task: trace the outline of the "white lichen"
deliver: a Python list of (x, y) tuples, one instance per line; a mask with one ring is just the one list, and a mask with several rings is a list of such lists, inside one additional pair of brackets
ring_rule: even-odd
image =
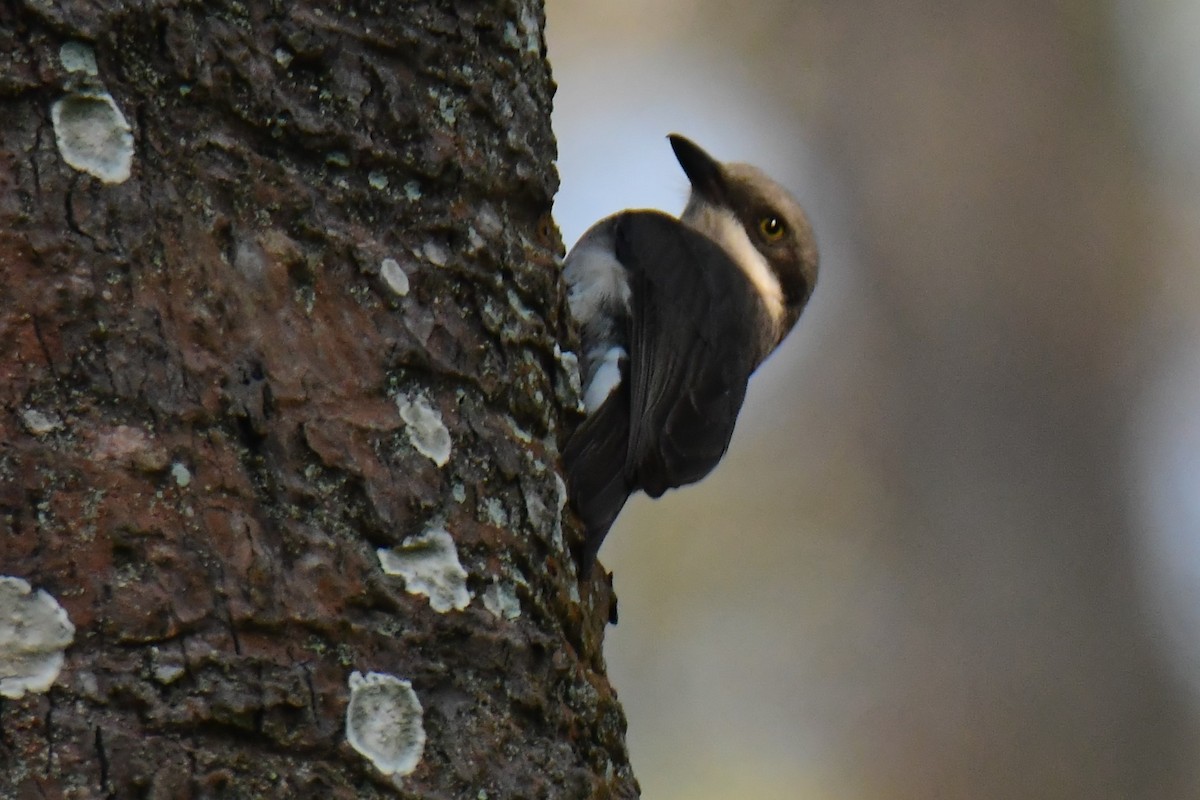
[(525, 48), (527, 53), (531, 55), (539, 55), (541, 51), (541, 36), (539, 20), (534, 6), (530, 4), (522, 8), (520, 18), (521, 30), (525, 37)]
[(534, 439), (533, 435), (528, 431), (523, 428), (512, 417), (506, 417), (506, 421), (513, 435), (520, 441), (527, 444), (532, 443)]
[(106, 697), (101, 691), (96, 675), (90, 671), (84, 670), (77, 670), (74, 675), (73, 687), (81, 696), (98, 703), (106, 702)]
[(185, 674), (186, 670), (182, 665), (176, 664), (163, 664), (154, 666), (153, 673), (155, 680), (164, 685), (168, 685), (176, 681)]
[(392, 258), (384, 258), (381, 263), (380, 274), (390, 289), (399, 296), (404, 296), (408, 294), (410, 287), (408, 276), (398, 262)]
[(110, 94), (106, 91), (93, 89), (69, 94), (55, 102), (50, 110), (58, 149), (65, 162), (74, 169), (92, 175), (105, 183), (116, 184), (122, 183), (130, 177), (134, 149), (130, 126)]
[(36, 436), (42, 436), (61, 428), (63, 424), (58, 417), (35, 409), (26, 409), (21, 412), (21, 417), (25, 427), (30, 433)]
[(492, 206), (489, 203), (485, 202), (480, 205), (477, 219), (481, 229), (486, 233), (493, 236), (499, 234), (504, 231), (504, 226), (500, 217)]
[(389, 180), (386, 174), (378, 171), (371, 171), (368, 175), (368, 184), (373, 188), (381, 191), (387, 188)]
[(405, 423), (408, 436), (415, 449), (423, 455), (429, 458), (439, 467), (445, 466), (449, 460), (452, 448), (451, 437), (438, 411), (430, 406), (429, 402), (422, 395), (411, 399), (405, 396), (397, 396), (395, 401), (401, 418)]
[(492, 497), (488, 497), (484, 502), (484, 506), (488, 520), (493, 527), (504, 529), (508, 528), (510, 523), (509, 516), (502, 503), (498, 498)]
[(346, 713), (346, 739), (355, 750), (371, 761), (378, 770), (387, 776), (403, 776), (413, 773), (422, 758), (426, 737), (423, 725), (423, 709), (409, 681), (385, 673), (369, 672), (365, 676), (355, 670), (349, 678), (350, 697)]
[(537, 316), (521, 299), (514, 290), (510, 288), (507, 292), (507, 297), (510, 306), (521, 320), (527, 322), (535, 320)]
[(64, 660), (64, 651), (73, 641), (75, 629), (66, 612), (51, 595), (39, 589), (35, 594), (28, 582), (18, 577), (0, 577), (0, 696), (19, 700), (26, 692), (45, 693), (57, 679)]
[(521, 613), (520, 601), (513, 586), (502, 582), (497, 578), (493, 578), (492, 582), (483, 594), (483, 605), (498, 618), (510, 620), (518, 618)]
[(548, 470), (534, 459), (530, 459), (533, 473), (553, 472), (554, 492), (553, 499), (545, 496), (544, 480), (531, 480), (522, 482), (526, 513), (532, 525), (539, 531), (549, 530), (551, 543), (560, 552), (566, 549), (563, 527), (563, 516), (568, 500), (567, 486), (561, 476), (555, 470)]
[(473, 596), (466, 586), (467, 573), (460, 563), (455, 543), (447, 531), (439, 527), (433, 527), (419, 534), (407, 538), (399, 546), (391, 548), (378, 548), (377, 553), (381, 567), (386, 574), (401, 576), (404, 580), (407, 593), (427, 596), (432, 609), (440, 613), (467, 608)]
[(474, 253), (483, 249), (487, 243), (473, 226), (468, 226), (467, 231), (468, 251)]
[(440, 115), (443, 121), (450, 127), (454, 127), (457, 122), (459, 110), (462, 104), (455, 96), (448, 94), (439, 92), (431, 89), (428, 93), (429, 97), (437, 102)]
[(269, 264), (267, 255), (261, 244), (253, 239), (238, 237), (234, 250), (232, 266), (245, 278), (254, 283), (262, 283), (268, 274)]
[(61, 46), (59, 53), (60, 61), (64, 69), (68, 72), (81, 72), (88, 76), (98, 76), (98, 70), (93, 48), (84, 43), (76, 41), (68, 41)]
[(180, 652), (172, 648), (162, 649), (153, 645), (150, 649), (152, 665), (152, 674), (155, 680), (163, 685), (169, 685), (177, 681), (186, 674), (186, 669)]
[(556, 504), (557, 506), (553, 528), (552, 537), (556, 547), (563, 552), (566, 548), (563, 527), (563, 514), (568, 501), (568, 489), (561, 475), (555, 472), (554, 477), (557, 497)]
[(192, 479), (191, 473), (184, 464), (177, 462), (171, 466), (171, 473), (177, 485), (181, 488), (186, 488), (190, 483)]
[(431, 241), (425, 243), (422, 248), (422, 252), (425, 258), (436, 266), (445, 266), (448, 260), (448, 256), (444, 248), (439, 244)]
[(503, 39), (505, 44), (514, 50), (521, 49), (522, 43), (518, 35), (518, 31), (516, 25), (510, 22), (506, 22), (504, 28)]
[(510, 22), (506, 23), (503, 36), (505, 44), (527, 56), (540, 54), (540, 26), (536, 12), (532, 6), (522, 6), (519, 17), (519, 27)]
[(554, 349), (554, 353), (565, 377), (565, 385), (561, 394), (566, 396), (561, 399), (573, 402), (579, 411), (583, 412), (586, 408), (583, 398), (582, 383), (579, 361), (577, 354), (571, 351), (563, 351), (556, 342)]

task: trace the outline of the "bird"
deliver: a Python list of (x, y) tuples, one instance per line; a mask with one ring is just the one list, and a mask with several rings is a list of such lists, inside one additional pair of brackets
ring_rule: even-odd
[(812, 225), (796, 198), (763, 171), (747, 163), (720, 162), (687, 137), (672, 133), (667, 139), (690, 184), (689, 198), (679, 218), (657, 210), (623, 210), (601, 220), (588, 229), (566, 256), (563, 268), (569, 313), (579, 331), (579, 358), (584, 419), (566, 441), (562, 454), (570, 504), (586, 529), (577, 557), (582, 576), (589, 576), (603, 541), (628, 498), (638, 490), (656, 499), (668, 490), (695, 483), (711, 473), (728, 449), (750, 376), (793, 328), (815, 289), (819, 258)]

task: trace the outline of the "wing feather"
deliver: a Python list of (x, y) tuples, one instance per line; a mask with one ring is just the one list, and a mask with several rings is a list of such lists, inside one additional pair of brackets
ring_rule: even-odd
[(617, 258), (629, 269), (633, 285), (630, 322), (630, 436), (626, 467), (636, 486), (655, 498), (668, 489), (699, 481), (715, 467), (728, 447), (750, 375), (759, 360), (754, 345), (758, 341), (762, 310), (750, 285), (723, 249), (707, 238), (665, 214), (636, 213), (618, 221), (615, 240)]
[(573, 506), (588, 529), (580, 564), (588, 572), (602, 541), (631, 493), (639, 489), (656, 498), (667, 490), (699, 481), (715, 467), (728, 448), (750, 375), (760, 359), (757, 347), (765, 313), (752, 287), (727, 254), (711, 240), (664, 213), (627, 212), (613, 219), (615, 256), (630, 273), (631, 299), (629, 314), (621, 317), (629, 359), (620, 364), (622, 382), (574, 433), (563, 452)]

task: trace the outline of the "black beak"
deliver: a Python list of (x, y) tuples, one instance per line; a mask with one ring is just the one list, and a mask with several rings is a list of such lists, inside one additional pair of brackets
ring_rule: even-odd
[(721, 165), (706, 152), (690, 140), (678, 134), (670, 134), (668, 137), (677, 159), (691, 183), (694, 190), (703, 197), (713, 203), (721, 203), (725, 194), (725, 180)]

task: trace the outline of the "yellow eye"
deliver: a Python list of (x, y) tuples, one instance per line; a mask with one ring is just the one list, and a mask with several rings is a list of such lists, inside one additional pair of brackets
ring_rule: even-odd
[(787, 230), (784, 224), (778, 217), (772, 216), (764, 216), (759, 221), (759, 229), (765, 239), (770, 242), (774, 242), (778, 241), (783, 237)]

